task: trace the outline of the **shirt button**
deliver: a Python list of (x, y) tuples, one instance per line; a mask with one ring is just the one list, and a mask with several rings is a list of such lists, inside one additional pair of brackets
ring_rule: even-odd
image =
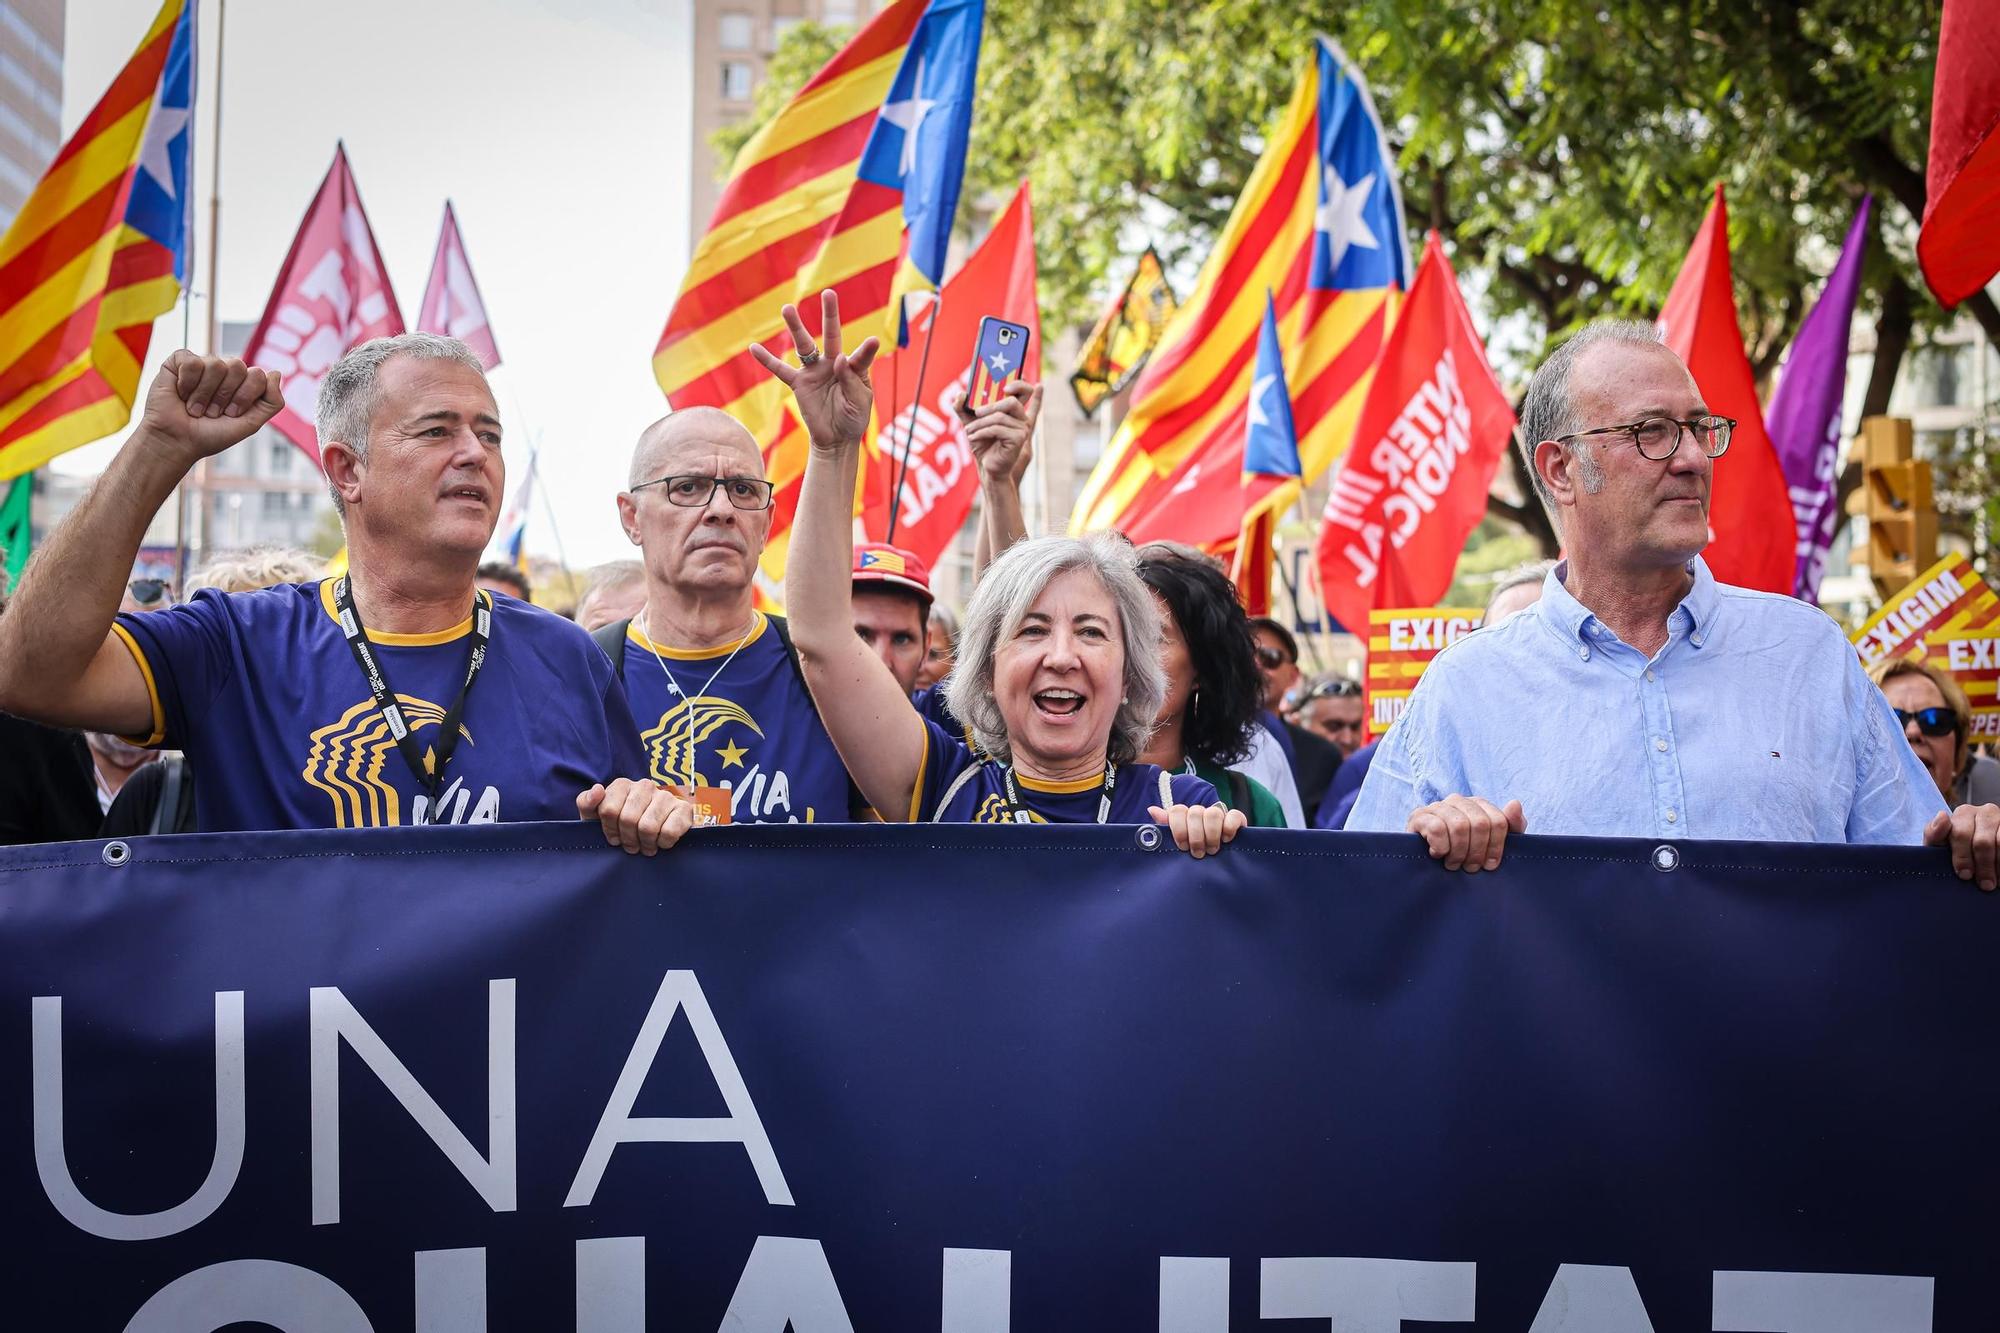
[(1590, 658), (1590, 651), (1588, 647), (1584, 647), (1579, 650), (1579, 655), (1582, 660), (1587, 662)]
[(1673, 808), (1669, 808), (1664, 812), (1667, 822), (1672, 823), (1677, 822), (1677, 813)]
[(1652, 682), (1656, 679), (1654, 672), (1650, 668), (1645, 671), (1644, 675), (1645, 681)]
[(1692, 644), (1696, 647), (1702, 646), (1703, 641), (1703, 637), (1700, 633), (1696, 633), (1690, 636)]
[(1654, 743), (1657, 751), (1664, 752), (1668, 750), (1668, 742), (1663, 738), (1656, 738)]

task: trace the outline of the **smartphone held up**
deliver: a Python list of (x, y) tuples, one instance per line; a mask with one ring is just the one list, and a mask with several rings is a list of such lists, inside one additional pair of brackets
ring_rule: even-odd
[(1023, 325), (988, 316), (980, 320), (965, 402), (965, 411), (976, 409), (1002, 397), (1009, 383), (1019, 378), (1028, 363), (1029, 330)]

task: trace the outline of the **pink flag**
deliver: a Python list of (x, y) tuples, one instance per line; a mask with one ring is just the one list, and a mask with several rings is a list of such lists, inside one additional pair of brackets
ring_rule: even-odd
[(405, 326), (341, 145), (287, 256), (266, 309), (242, 354), (246, 363), (282, 372), (286, 406), (271, 423), (318, 464), (319, 448), (314, 423), (319, 385), (324, 374), (346, 351), (370, 339), (403, 333)]
[(439, 240), (417, 324), (419, 331), (449, 336), (465, 342), (481, 359), (488, 371), (496, 367), (501, 360), (478, 287), (470, 268), (451, 203), (447, 201)]

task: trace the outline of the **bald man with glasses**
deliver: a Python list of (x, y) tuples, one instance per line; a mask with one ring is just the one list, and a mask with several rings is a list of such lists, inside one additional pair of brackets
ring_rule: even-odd
[(637, 614), (592, 632), (622, 677), (652, 779), (694, 798), (703, 818), (720, 824), (848, 821), (855, 799), (848, 775), (811, 702), (783, 618), (755, 608), (755, 580), (772, 526), (774, 493), (756, 442), (746, 428), (719, 408), (697, 407), (674, 412), (643, 431), (632, 458), (628, 488), (616, 497), (621, 526), (643, 557), (646, 602)]

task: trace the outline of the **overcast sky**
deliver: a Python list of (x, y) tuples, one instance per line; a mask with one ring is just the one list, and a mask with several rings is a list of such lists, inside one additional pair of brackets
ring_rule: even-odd
[[(631, 554), (612, 507), (637, 432), (666, 408), (648, 364), (686, 261), (691, 0), (342, 0), (336, 6), (293, 0), (236, 0), (228, 6), (221, 162), (223, 251), (214, 269), (208, 232), (217, 5), (203, 2), (196, 145), (198, 252), (192, 315), (193, 345), (201, 347), (211, 273), (218, 273), (222, 319), (255, 321), (338, 139), (343, 139), (406, 320), (417, 315), (446, 197), (452, 198), (504, 361), (493, 380), (507, 430), (511, 489), (529, 437), (541, 434), (543, 477), (573, 566)], [(158, 0), (69, 0), (66, 31), (64, 134), (71, 133), (130, 55), (158, 7)], [(68, 472), (97, 473), (117, 447), (115, 438), (69, 453), (51, 466)], [(182, 340), (180, 309), (157, 323), (147, 375)], [(538, 503), (528, 531), (530, 552), (555, 555), (545, 512)]]

